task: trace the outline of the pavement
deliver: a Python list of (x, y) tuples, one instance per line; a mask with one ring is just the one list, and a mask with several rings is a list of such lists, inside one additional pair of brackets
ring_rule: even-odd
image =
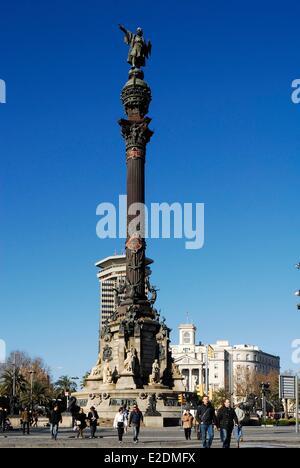
[[(154, 448), (195, 449), (201, 447), (201, 442), (197, 440), (194, 432), (193, 432), (191, 441), (185, 441), (183, 430), (177, 426), (172, 428), (156, 429), (142, 428), (139, 443), (134, 445), (132, 438), (132, 429), (125, 436), (122, 445), (119, 444), (115, 430), (111, 428), (101, 428), (97, 434), (98, 438), (93, 440), (89, 440), (89, 429), (86, 430), (85, 439), (76, 439), (74, 432), (70, 429), (61, 429), (59, 433), (59, 437), (57, 441), (52, 441), (50, 437), (49, 430), (45, 428), (32, 429), (31, 434), (25, 436), (18, 430), (4, 434), (0, 433), (0, 448), (121, 448)], [(276, 428), (252, 427), (244, 427), (244, 438), (240, 448), (300, 448), (300, 434), (295, 434), (295, 427), (280, 427)], [(216, 431), (213, 448), (221, 448), (221, 443), (219, 433)], [(234, 437), (232, 443), (232, 448), (238, 448)]]

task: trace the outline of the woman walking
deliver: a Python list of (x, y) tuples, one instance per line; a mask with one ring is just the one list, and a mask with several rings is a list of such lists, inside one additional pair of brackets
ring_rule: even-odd
[(182, 417), (182, 423), (184, 430), (186, 440), (191, 440), (191, 433), (193, 425), (194, 418), (190, 412), (189, 410), (186, 410)]
[(86, 429), (87, 425), (86, 420), (87, 422), (87, 417), (82, 408), (79, 413), (76, 417), (76, 423), (78, 431), (77, 436), (77, 438), (84, 438), (84, 430)]
[(237, 442), (238, 448), (240, 448), (240, 442), (244, 441), (243, 440), (243, 422), (245, 418), (245, 413), (242, 409), (240, 405), (241, 404), (237, 404), (235, 408), (235, 412), (238, 420), (238, 426), (236, 426), (235, 430), (235, 434)]
[(119, 442), (121, 444), (123, 439), (125, 428), (127, 428), (127, 421), (126, 414), (123, 408), (124, 407), (121, 407), (115, 417), (113, 427), (117, 430)]

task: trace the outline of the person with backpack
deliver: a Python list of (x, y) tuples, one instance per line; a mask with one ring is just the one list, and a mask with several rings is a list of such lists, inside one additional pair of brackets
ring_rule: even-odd
[(218, 412), (217, 416), (218, 422), (218, 427), (220, 427), (221, 435), (221, 439), (223, 443), (223, 448), (228, 449), (230, 448), (232, 434), (235, 424), (238, 425), (238, 419), (235, 410), (231, 407), (231, 403), (229, 399), (226, 399), (223, 405)]
[(117, 430), (119, 442), (121, 444), (123, 440), (124, 433), (127, 426), (127, 421), (126, 414), (123, 408), (124, 407), (121, 407), (116, 415), (115, 415), (113, 427)]
[(218, 421), (217, 421), (215, 409), (207, 396), (204, 396), (202, 404), (198, 407), (196, 415), (196, 419), (199, 425), (199, 429), (201, 433), (201, 436), (203, 448), (211, 448), (213, 442), (214, 436), (214, 425), (218, 427)]
[(140, 426), (143, 421), (143, 415), (136, 404), (135, 404), (131, 413), (130, 412), (129, 423), (129, 427), (133, 426), (133, 439), (134, 443), (138, 443), (139, 439), (138, 439), (140, 431)]

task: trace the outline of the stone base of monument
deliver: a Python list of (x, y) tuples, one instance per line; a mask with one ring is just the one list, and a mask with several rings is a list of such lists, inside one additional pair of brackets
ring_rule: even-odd
[(108, 392), (109, 392), (115, 389), (115, 384), (111, 383), (107, 383), (105, 384), (101, 384), (101, 391)]
[(153, 393), (156, 393), (156, 390), (162, 390), (167, 389), (169, 388), (165, 386), (162, 384), (159, 383), (155, 384), (150, 384), (144, 387), (145, 391), (150, 392), (153, 390)]
[(87, 391), (89, 391), (91, 393), (97, 392), (99, 390), (99, 386), (103, 387), (102, 386), (102, 379), (95, 377), (89, 377), (86, 381), (85, 388), (86, 386)]
[(134, 375), (131, 373), (129, 373), (123, 372), (120, 376), (115, 386), (116, 390), (128, 390), (135, 389), (138, 387), (137, 386), (134, 379)]
[[(117, 389), (115, 384), (114, 389), (105, 391), (99, 388), (92, 396), (84, 391), (72, 394), (77, 400), (77, 404), (87, 412), (91, 406), (95, 406), (100, 418), (108, 420), (111, 424), (116, 414), (121, 406), (126, 406), (131, 409), (136, 403), (145, 417), (144, 425), (147, 427), (180, 426), (181, 422), (181, 408), (178, 403), (178, 394), (181, 392), (175, 392), (171, 389), (160, 388), (156, 390), (152, 388), (136, 389)], [(148, 398), (155, 393), (157, 398), (156, 406), (156, 410), (159, 416), (145, 416), (148, 408)]]
[(163, 428), (164, 426), (164, 418), (161, 416), (145, 416), (144, 419), (144, 423), (146, 427), (153, 428)]

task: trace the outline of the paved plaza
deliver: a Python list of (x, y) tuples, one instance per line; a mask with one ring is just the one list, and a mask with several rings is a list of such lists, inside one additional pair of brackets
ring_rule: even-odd
[[(11, 432), (4, 435), (0, 433), (0, 448), (115, 448), (120, 447), (117, 438), (116, 431), (111, 428), (102, 428), (98, 433), (98, 438), (94, 440), (88, 440), (89, 433), (86, 431), (86, 439), (76, 439), (74, 434), (71, 430), (65, 429), (61, 429), (57, 442), (51, 440), (48, 429), (33, 429), (31, 434), (24, 436), (21, 432), (17, 431)], [(150, 429), (142, 428), (139, 445), (133, 444), (131, 429), (125, 437), (121, 447), (128, 448), (157, 448), (192, 449), (199, 448), (200, 444), (193, 432), (192, 441), (186, 442), (181, 428)], [(241, 445), (241, 448), (300, 448), (300, 435), (295, 434), (295, 428), (278, 428), (246, 427), (244, 430), (244, 441)], [(217, 431), (213, 446), (215, 448), (221, 448), (221, 443), (219, 434)], [(236, 448), (236, 442), (233, 438), (232, 448)]]

